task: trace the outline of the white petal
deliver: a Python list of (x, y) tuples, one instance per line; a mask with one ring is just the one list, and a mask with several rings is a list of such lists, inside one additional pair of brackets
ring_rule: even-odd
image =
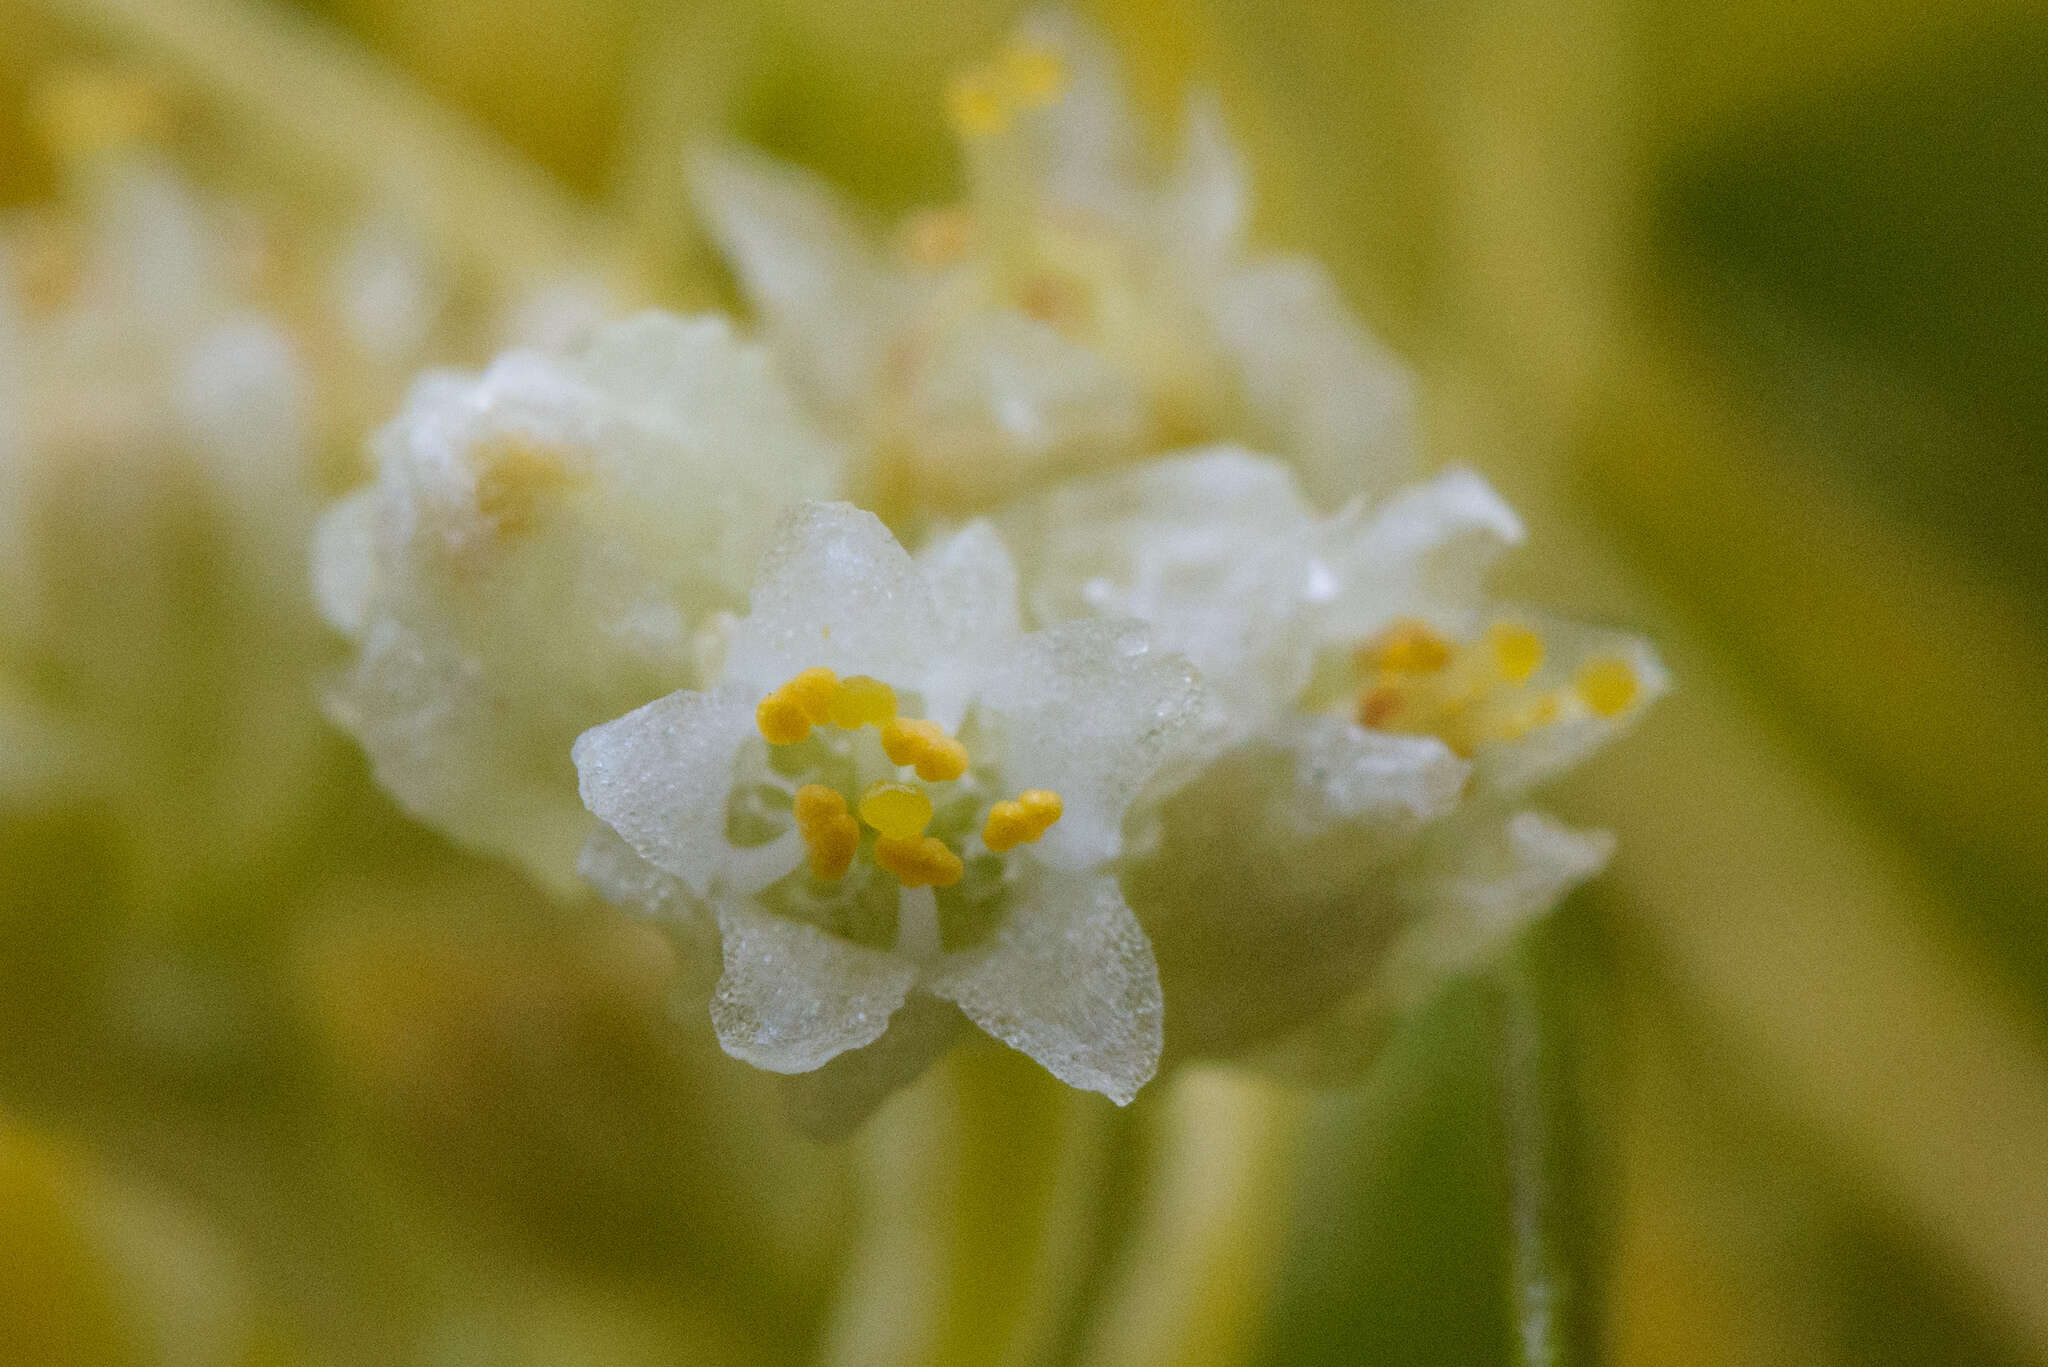
[(1213, 92), (1196, 92), (1187, 100), (1181, 158), (1164, 203), (1165, 241), (1199, 265), (1221, 263), (1236, 247), (1243, 231), (1249, 199), (1245, 169), (1225, 126), (1220, 103)]
[(883, 350), (881, 338), (888, 321), (888, 289), (879, 257), (869, 239), (824, 182), (809, 173), (742, 148), (701, 151), (690, 160), (692, 197), (712, 236), (785, 353), (794, 358), (800, 379), (833, 405), (849, 405), (869, 389)]
[(616, 831), (635, 852), (661, 870), (678, 878), (698, 897), (709, 897), (736, 854), (726, 836), (727, 806), (740, 747), (753, 735), (753, 699), (729, 688), (710, 693), (679, 691), (582, 733), (571, 748), (582, 799), (588, 809)]
[(1352, 645), (1374, 634), (1398, 617), (1418, 617), (1454, 635), (1474, 629), (1486, 601), (1484, 582), (1504, 552), (1524, 541), (1524, 528), (1510, 507), (1474, 472), (1458, 468), (1429, 481), (1408, 486), (1371, 511), (1363, 521), (1348, 513), (1326, 537), (1328, 563), (1340, 587), (1325, 620), (1325, 636)]
[(772, 689), (807, 667), (824, 666), (845, 674), (870, 674), (899, 687), (914, 687), (939, 641), (939, 612), (928, 581), (878, 518), (848, 503), (805, 503), (786, 516), (764, 561), (752, 593), (750, 614), (735, 627), (726, 652), (726, 677), (759, 690)]
[(1124, 812), (1161, 770), (1194, 744), (1212, 718), (1194, 671), (1182, 657), (1157, 649), (1141, 624), (1113, 619), (1063, 623), (1022, 637), (1005, 656), (993, 662), (978, 699), (990, 723), (1005, 784), (1015, 789), (1047, 788), (1061, 795), (1065, 813), (1034, 849), (1043, 860), (1072, 870), (1093, 866), (1114, 857), (1121, 848)]
[(1075, 481), (1004, 511), (1001, 524), (1030, 572), (1030, 604), (1041, 622), (1110, 615), (1134, 617), (1146, 623), (1161, 646), (1188, 657), (1233, 723), (1232, 735), (1247, 733), (1295, 704), (1312, 670), (1322, 607), (1317, 590), (1316, 521), (1286, 466), (1235, 447), (1216, 447), (1089, 480)]
[(1029, 15), (1018, 27), (1019, 40), (1057, 52), (1064, 68), (1065, 84), (1061, 99), (1020, 120), (1040, 195), (1054, 204), (1127, 221), (1135, 215), (1141, 159), (1137, 133), (1117, 52), (1099, 31), (1070, 13), (1045, 9)]
[(819, 1068), (837, 1055), (870, 1044), (884, 1034), (892, 1014), (902, 1005), (915, 978), (915, 967), (893, 955), (844, 940), (808, 924), (773, 915), (744, 902), (723, 902), (717, 908), (725, 968), (712, 997), (711, 1016), (722, 1048), (733, 1057), (773, 1072), (800, 1073)]
[(1021, 633), (1017, 570), (1006, 546), (991, 524), (978, 520), (925, 548), (916, 560), (930, 587), (937, 615), (932, 646), (922, 681), (927, 715), (949, 729), (957, 729), (992, 653), (1003, 649)]
[(1615, 842), (1610, 832), (1574, 830), (1537, 811), (1523, 810), (1504, 817), (1497, 811), (1474, 810), (1434, 833), (1401, 879), (1397, 890), (1415, 923), (1389, 955), (1381, 981), (1394, 1000), (1414, 1003), (1447, 978), (1475, 967), (1528, 923), (1552, 909), (1571, 890), (1600, 871), (1612, 854)]
[(957, 1002), (968, 1017), (990, 1034), (1035, 1059), (1060, 1080), (1127, 1105), (1156, 1070), (1162, 1045), (1163, 1002), (1151, 946), (1112, 878), (1068, 875), (1040, 868), (1034, 885), (1015, 900), (1006, 920), (985, 945), (945, 961), (928, 986), (934, 994)]
[(363, 631), (374, 596), (376, 583), (375, 526), (378, 504), (376, 487), (370, 485), (336, 501), (321, 516), (316, 527), (312, 561), (312, 572), (315, 601), (324, 619), (337, 630), (354, 638)]
[(1376, 497), (1411, 477), (1417, 465), (1412, 375), (1394, 354), (1367, 333), (1346, 308), (1325, 271), (1310, 260), (1289, 258), (1256, 262), (1217, 279), (1209, 306), (1219, 340), (1236, 362), (1252, 410), (1277, 443), (1274, 448), (1298, 464), (1306, 490), (1323, 507), (1334, 508), (1357, 496)]

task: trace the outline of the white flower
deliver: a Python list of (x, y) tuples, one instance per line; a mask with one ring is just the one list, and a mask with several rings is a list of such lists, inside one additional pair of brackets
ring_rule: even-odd
[[(706, 691), (680, 691), (585, 733), (573, 749), (585, 802), (634, 852), (713, 911), (724, 964), (711, 1009), (725, 1051), (768, 1070), (802, 1074), (880, 1040), (913, 991), (956, 1003), (972, 1021), (1070, 1083), (1127, 1103), (1157, 1067), (1162, 1000), (1151, 948), (1106, 866), (1122, 851), (1126, 810), (1193, 734), (1203, 704), (1190, 669), (1130, 623), (1088, 620), (1026, 634), (1017, 627), (1014, 568), (991, 528), (977, 523), (912, 560), (874, 516), (842, 504), (807, 504), (789, 517), (754, 587), (750, 614), (732, 629), (720, 679)], [(949, 1042), (919, 1009), (915, 1054)], [(899, 1080), (923, 1063), (884, 1051), (878, 1066)]]
[(1581, 835), (1515, 806), (1533, 786), (1571, 766), (1633, 722), (1667, 682), (1653, 651), (1638, 639), (1491, 603), (1484, 580), (1500, 554), (1524, 538), (1516, 516), (1475, 474), (1457, 470), (1326, 518), (1312, 509), (1283, 465), (1236, 449), (1211, 449), (1068, 485), (1007, 509), (997, 519), (1026, 570), (1026, 603), (1042, 622), (1109, 612), (1145, 620), (1164, 646), (1188, 656), (1224, 707), (1223, 752), (1161, 807), (1158, 845), (1131, 861), (1124, 886), (1154, 939), (1175, 1011), (1175, 1047), (1224, 1051), (1295, 1025), (1385, 971), (1416, 979), (1415, 963), (1467, 963), (1604, 863), (1606, 837)]
[(1250, 255), (1244, 243), (1247, 189), (1212, 100), (1191, 101), (1180, 165), (1168, 176), (1148, 174), (1113, 56), (1093, 33), (1063, 16), (1034, 17), (994, 61), (956, 77), (949, 101), (968, 165), (969, 194), (962, 206), (915, 215), (885, 250), (828, 187), (807, 174), (737, 149), (699, 156), (693, 177), (698, 203), (769, 333), (811, 399), (867, 461), (863, 498), (892, 516), (975, 511), (1066, 474), (1121, 463), (1194, 441), (1234, 439), (1283, 454), (1322, 505), (1393, 487), (1413, 469), (1408, 373), (1350, 317), (1325, 273), (1310, 260)]
[(741, 602), (748, 575), (781, 511), (798, 498), (831, 491), (838, 455), (799, 415), (763, 349), (737, 341), (725, 321), (648, 314), (599, 329), (582, 349), (564, 356), (514, 350), (477, 377), (435, 373), (419, 381), (401, 414), (376, 437), (377, 481), (332, 507), (317, 536), (314, 578), (324, 613), (359, 646), (359, 657), (331, 695), (330, 711), (367, 749), (381, 782), (415, 815), (464, 842), (515, 860), (553, 887), (575, 887), (575, 860), (591, 825), (577, 797), (568, 746), (588, 726), (696, 678), (695, 660), (715, 639), (718, 612)]

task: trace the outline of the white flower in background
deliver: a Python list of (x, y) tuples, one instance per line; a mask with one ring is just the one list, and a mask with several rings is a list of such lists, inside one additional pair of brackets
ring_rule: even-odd
[[(951, 1035), (904, 1006), (913, 993), (952, 1002), (985, 1031), (1033, 1057), (1065, 1082), (1127, 1103), (1155, 1070), (1161, 1049), (1161, 994), (1151, 949), (1107, 865), (1121, 853), (1127, 808), (1197, 736), (1204, 703), (1185, 661), (1154, 649), (1141, 626), (1090, 620), (1023, 634), (1018, 627), (1014, 568), (989, 526), (976, 523), (912, 560), (874, 516), (843, 504), (807, 504), (788, 519), (753, 590), (750, 615), (732, 627), (719, 679), (704, 691), (679, 691), (586, 733), (573, 750), (585, 801), (637, 857), (674, 882), (646, 878), (643, 891), (672, 902), (685, 895), (715, 915), (723, 955), (711, 1016), (726, 1052), (774, 1072), (805, 1073), (880, 1041), (899, 1012), (912, 1021), (916, 1052), (943, 1050)], [(892, 1080), (905, 1080), (930, 1054), (904, 1062), (883, 1048)], [(616, 871), (623, 852), (600, 855)]]
[(1404, 369), (1352, 319), (1323, 270), (1306, 259), (1249, 255), (1244, 242), (1247, 189), (1212, 102), (1192, 102), (1179, 167), (1166, 177), (1148, 173), (1113, 56), (1096, 36), (1062, 16), (1032, 18), (996, 59), (955, 79), (948, 100), (970, 173), (965, 203), (913, 216), (886, 250), (824, 184), (805, 173), (737, 149), (698, 157), (693, 185), (713, 235), (804, 392), (865, 461), (862, 499), (893, 518), (974, 511), (1067, 474), (1101, 469), (1202, 440), (1235, 440), (1283, 455), (1317, 503), (1330, 508), (1359, 493), (1383, 493), (1412, 474), (1410, 381)]
[(1224, 708), (1224, 751), (1161, 808), (1158, 844), (1132, 858), (1124, 886), (1154, 937), (1174, 1012), (1174, 1047), (1206, 1053), (1273, 1036), (1383, 973), (1413, 980), (1463, 966), (1596, 871), (1607, 855), (1607, 837), (1573, 832), (1517, 805), (1532, 786), (1568, 768), (1631, 723), (1666, 684), (1655, 654), (1639, 639), (1491, 604), (1484, 581), (1500, 554), (1524, 538), (1516, 516), (1476, 475), (1459, 470), (1324, 518), (1301, 496), (1286, 466), (1238, 449), (1211, 449), (1065, 486), (1008, 508), (998, 520), (1025, 571), (1026, 601), (1035, 619), (1054, 623), (1103, 612), (1147, 621), (1164, 646), (1187, 655)]
[(316, 538), (315, 579), (324, 614), (358, 645), (357, 659), (330, 695), (330, 712), (368, 751), (380, 780), (414, 815), (464, 842), (513, 860), (558, 889), (576, 886), (575, 861), (591, 824), (578, 799), (568, 748), (583, 729), (697, 678), (697, 658), (715, 645), (720, 611), (739, 604), (768, 534), (787, 505), (834, 488), (838, 454), (797, 412), (764, 349), (737, 340), (724, 320), (648, 314), (600, 329), (567, 356), (514, 350), (479, 376), (432, 373), (418, 383), (399, 416), (376, 437), (377, 481), (332, 507)]
[(303, 678), (315, 626), (294, 576), (273, 569), (298, 563), (315, 508), (311, 381), (300, 349), (248, 249), (251, 214), (193, 186), (148, 144), (163, 92), (132, 75), (79, 70), (40, 89), (46, 138), (65, 180), (62, 199), (12, 210), (0, 220), (0, 732), (29, 747), (0, 774), (0, 807), (18, 811), (58, 786), (106, 811), (142, 895), (167, 898), (193, 877), (246, 858), (305, 812), (322, 735)]

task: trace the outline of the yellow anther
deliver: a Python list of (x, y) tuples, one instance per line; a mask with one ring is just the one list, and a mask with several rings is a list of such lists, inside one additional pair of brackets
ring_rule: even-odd
[(830, 718), (832, 705), (840, 692), (840, 681), (835, 672), (828, 668), (812, 667), (799, 673), (779, 690), (795, 701), (813, 725), (823, 724)]
[(920, 778), (933, 782), (958, 779), (968, 768), (969, 756), (964, 746), (931, 720), (898, 718), (886, 722), (881, 729), (881, 743), (891, 763), (912, 766)]
[(1612, 718), (1627, 710), (1635, 700), (1640, 688), (1640, 681), (1633, 667), (1625, 660), (1614, 657), (1604, 657), (1588, 661), (1579, 668), (1574, 679), (1574, 687), (1580, 697), (1595, 714), (1604, 718)]
[(1401, 709), (1403, 698), (1402, 690), (1396, 685), (1381, 684), (1367, 691), (1360, 701), (1357, 720), (1360, 725), (1369, 729), (1384, 729), (1395, 717)]
[(980, 139), (995, 136), (1006, 130), (1010, 122), (1011, 112), (997, 72), (982, 66), (954, 76), (947, 88), (948, 112), (956, 132), (964, 139)]
[(887, 840), (909, 840), (922, 835), (932, 820), (934, 808), (930, 796), (922, 789), (910, 784), (891, 781), (880, 781), (870, 785), (861, 798), (858, 807), (860, 818)]
[(1544, 641), (1534, 630), (1516, 623), (1497, 622), (1487, 631), (1487, 639), (1492, 651), (1495, 665), (1501, 677), (1510, 683), (1519, 684), (1527, 680), (1541, 664), (1544, 656)]
[(897, 700), (893, 688), (878, 679), (863, 675), (854, 675), (841, 681), (829, 707), (829, 721), (836, 727), (851, 730), (870, 725), (882, 725), (895, 718), (897, 711)]
[(797, 789), (792, 810), (813, 874), (821, 879), (834, 880), (844, 876), (850, 867), (860, 840), (858, 824), (849, 813), (845, 797), (826, 785), (808, 784)]
[(874, 847), (875, 862), (898, 879), (906, 887), (946, 887), (958, 882), (964, 874), (964, 864), (960, 857), (936, 837), (919, 836), (906, 839), (879, 838)]
[(505, 434), (485, 439), (469, 449), (466, 456), (475, 472), (475, 500), (478, 512), (503, 536), (523, 536), (536, 528), (545, 502), (575, 485), (585, 477), (577, 457), (571, 451), (517, 434)]
[(1047, 790), (1026, 790), (1015, 799), (992, 804), (984, 825), (983, 840), (991, 851), (1001, 853), (1021, 844), (1035, 842), (1060, 818), (1064, 806), (1058, 794)]
[(1374, 670), (1398, 673), (1428, 673), (1442, 669), (1450, 660), (1451, 646), (1447, 639), (1426, 623), (1411, 618), (1393, 624), (1374, 642), (1365, 649), (1365, 663)]
[(1063, 59), (1057, 52), (1039, 45), (1019, 42), (1006, 49), (1001, 58), (1002, 73), (1009, 93), (1019, 106), (1025, 108), (1043, 107), (1059, 100), (1064, 93), (1067, 82), (1067, 71)]
[(759, 732), (771, 745), (795, 744), (805, 739), (811, 730), (811, 722), (798, 702), (781, 689), (761, 699), (756, 708), (756, 722)]

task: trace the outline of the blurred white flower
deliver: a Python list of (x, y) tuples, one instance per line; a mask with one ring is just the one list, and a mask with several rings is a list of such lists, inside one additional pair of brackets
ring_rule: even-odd
[(1125, 888), (1158, 945), (1179, 1049), (1223, 1052), (1296, 1024), (1395, 965), (1463, 967), (1596, 870), (1606, 857), (1606, 837), (1578, 835), (1513, 804), (1632, 723), (1667, 682), (1653, 651), (1639, 639), (1492, 604), (1484, 580), (1500, 554), (1524, 538), (1519, 520), (1476, 474), (1457, 470), (1325, 518), (1308, 505), (1285, 465), (1241, 450), (1214, 448), (1063, 486), (1012, 506), (997, 517), (1023, 567), (1026, 603), (1041, 622), (1108, 613), (1145, 620), (1164, 646), (1187, 655), (1222, 704), (1221, 753), (1161, 809), (1157, 844), (1134, 857)]
[[(750, 615), (733, 626), (720, 679), (706, 691), (675, 693), (583, 735), (574, 748), (585, 800), (637, 856), (682, 886), (641, 881), (672, 912), (685, 893), (715, 914), (724, 959), (711, 1014), (726, 1052), (772, 1071), (804, 1073), (880, 1040), (913, 991), (955, 1003), (981, 1028), (1033, 1057), (1062, 1080), (1127, 1103), (1155, 1070), (1161, 1047), (1161, 993), (1151, 950), (1107, 865), (1121, 853), (1126, 810), (1196, 736), (1204, 703), (1190, 669), (1133, 623), (1089, 620), (1024, 634), (1018, 627), (1013, 566), (992, 528), (976, 523), (912, 560), (874, 516), (843, 504), (805, 504), (784, 526), (753, 590)], [(913, 1057), (882, 1047), (872, 1061), (882, 1087), (901, 1081), (952, 1038), (912, 1013)], [(623, 851), (596, 843), (617, 893)]]
[(576, 886), (575, 862), (590, 824), (577, 797), (568, 746), (584, 728), (695, 679), (695, 663), (721, 609), (737, 605), (769, 532), (790, 502), (834, 488), (838, 454), (798, 414), (763, 349), (737, 341), (725, 321), (648, 314), (602, 328), (574, 353), (508, 352), (480, 376), (433, 373), (420, 380), (399, 416), (376, 437), (377, 481), (334, 505), (321, 522), (315, 552), (315, 583), (324, 615), (356, 642), (360, 654), (330, 695), (330, 711), (367, 749), (381, 782), (415, 815), (460, 840), (514, 861), (557, 889)]
[(885, 249), (828, 187), (806, 173), (739, 149), (700, 154), (692, 181), (712, 233), (804, 393), (863, 460), (862, 499), (894, 518), (978, 510), (1063, 475), (1118, 464), (1201, 440), (1236, 440), (1284, 455), (1316, 502), (1330, 508), (1359, 493), (1384, 493), (1413, 469), (1409, 375), (1350, 315), (1321, 267), (1305, 259), (1252, 255), (1243, 240), (1248, 191), (1212, 100), (1191, 101), (1180, 164), (1167, 176), (1148, 171), (1114, 57), (1097, 35), (1063, 15), (1030, 18), (996, 59), (955, 78), (949, 104), (970, 172), (965, 203), (913, 216)]

